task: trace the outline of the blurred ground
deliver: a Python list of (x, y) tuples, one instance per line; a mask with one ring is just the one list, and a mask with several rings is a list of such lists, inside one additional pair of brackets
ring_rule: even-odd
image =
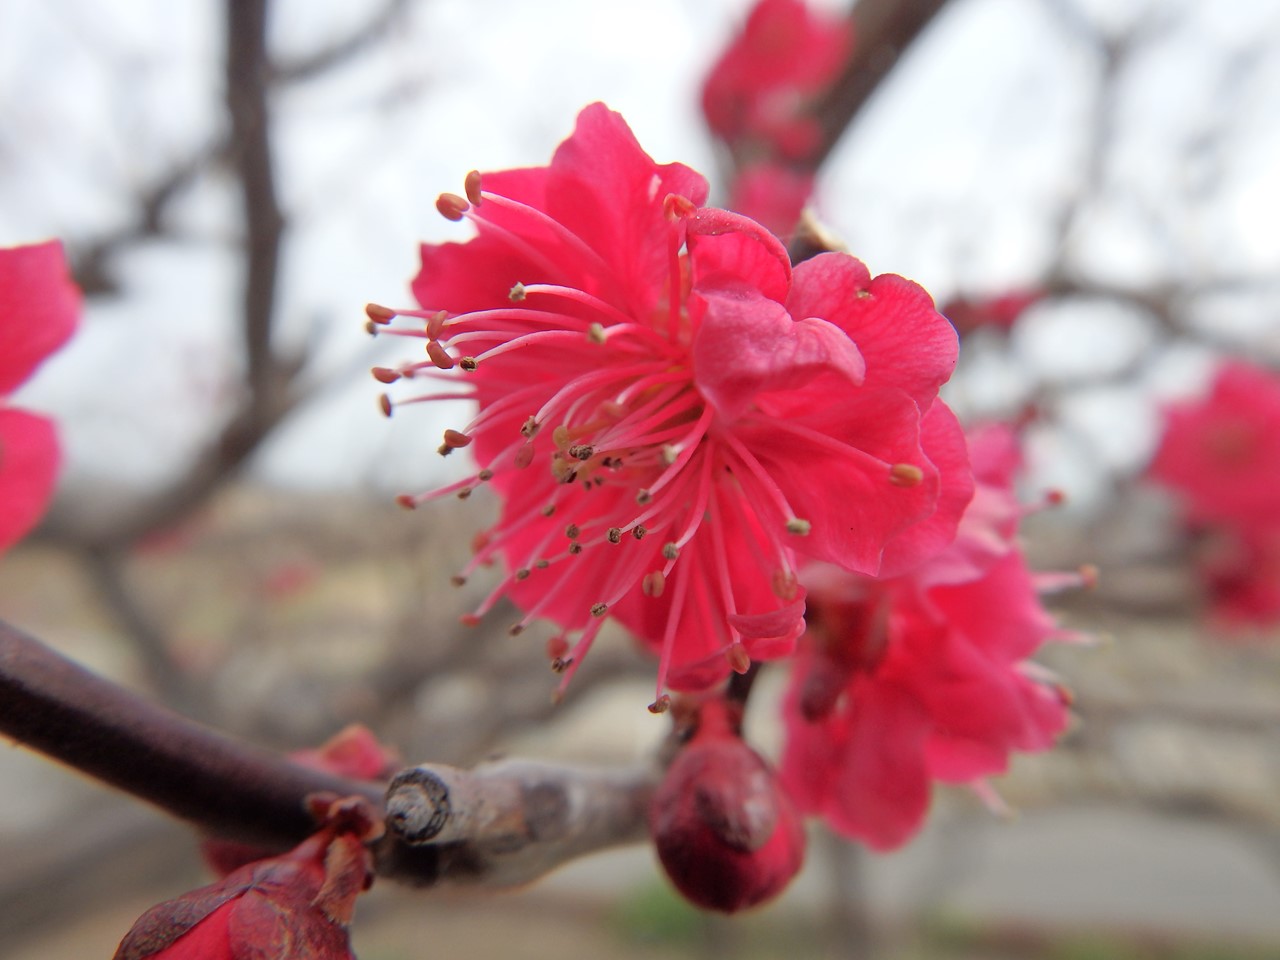
[[(360, 905), (354, 938), (362, 960), (431, 956), (526, 957), (858, 956), (866, 917), (879, 956), (935, 958), (1049, 957), (1067, 960), (1280, 958), (1280, 657), (1275, 646), (1209, 641), (1179, 607), (1129, 603), (1104, 592), (1069, 600), (1064, 620), (1113, 639), (1094, 648), (1060, 646), (1045, 658), (1075, 689), (1080, 722), (1057, 752), (1020, 759), (999, 789), (1019, 815), (998, 819), (964, 791), (942, 790), (929, 827), (917, 842), (893, 857), (868, 857), (815, 832), (806, 873), (782, 902), (738, 921), (699, 917), (668, 893), (644, 848), (584, 860), (529, 890), (511, 894), (401, 891), (385, 885)], [(197, 694), (187, 708), (250, 737), (282, 747), (314, 743), (350, 720), (363, 719), (412, 758), (469, 762), (493, 750), (604, 761), (628, 759), (648, 749), (664, 730), (643, 708), (651, 695), (648, 667), (615, 638), (591, 654), (601, 660), (553, 718), (539, 642), (493, 629), (461, 634), (451, 626), (462, 605), (446, 580), (465, 555), (474, 515), (406, 515), (384, 506), (238, 491), (222, 498), (198, 520), (132, 559), (127, 571), (132, 598), (171, 645), (150, 653), (127, 638), (83, 565), (48, 545), (18, 550), (0, 568), (0, 609), (7, 618), (101, 672), (143, 689), (172, 670)], [(150, 904), (206, 881), (193, 859), (193, 842), (183, 828), (19, 749), (0, 750), (0, 938), (7, 960), (108, 956), (133, 919)], [(778, 745), (763, 701), (751, 716), (751, 737), (768, 752)]]

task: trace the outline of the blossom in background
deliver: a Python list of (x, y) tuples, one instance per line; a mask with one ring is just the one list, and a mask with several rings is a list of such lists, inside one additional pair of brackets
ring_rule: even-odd
[(870, 575), (899, 572), (946, 547), (973, 490), (963, 434), (936, 392), (956, 363), (956, 334), (921, 288), (897, 276), (871, 277), (861, 262), (845, 254), (825, 253), (793, 268), (779, 240), (745, 217), (701, 206), (708, 190), (702, 177), (681, 164), (658, 165), (644, 152), (621, 117), (599, 104), (587, 107), (548, 167), (468, 175), (465, 197), (443, 195), (437, 205), (448, 218), (472, 220), (477, 234), (469, 242), (425, 245), (414, 291), (423, 309), (403, 312), (370, 305), (370, 327), (423, 339), (426, 359), (374, 373), (386, 383), (407, 376), (446, 381), (445, 387), (401, 403), (471, 396), (480, 411), (463, 429), (445, 431), (442, 454), (464, 446), (475, 453), (478, 472), (442, 489), (401, 499), (407, 506), (489, 485), (502, 497), (500, 520), (482, 537), (464, 577), (500, 557), (506, 574), (475, 613), (478, 617), (507, 595), (525, 612), (513, 631), (545, 617), (562, 628), (548, 649), (566, 682), (611, 614), (659, 655), (659, 710), (664, 689), (703, 689), (757, 660), (788, 655), (803, 628), (804, 594), (795, 577), (800, 555)]
[(357, 896), (369, 888), (373, 877), (372, 858), (364, 844), (381, 833), (381, 821), (357, 800), (339, 800), (329, 806), (326, 825), (292, 851), (245, 865), (214, 883), (155, 906), (141, 916), (121, 942), (112, 960), (260, 960), (304, 957), (316, 960), (354, 960), (347, 929), (352, 917)]
[(1225, 625), (1266, 625), (1280, 622), (1280, 488), (1275, 479), (1280, 476), (1280, 375), (1241, 360), (1228, 360), (1220, 366), (1207, 397), (1167, 407), (1163, 435), (1149, 470), (1151, 478), (1180, 495), (1187, 525), (1204, 535), (1196, 563), (1215, 617)]
[(696, 729), (669, 767), (650, 804), (649, 824), (656, 851), (668, 876), (685, 897), (701, 907), (731, 913), (758, 905), (780, 894), (803, 865), (805, 838), (800, 818), (768, 763), (743, 742), (740, 732), (742, 705), (713, 698), (697, 707)]
[(807, 162), (820, 144), (821, 128), (810, 112), (813, 101), (828, 88), (843, 66), (853, 42), (851, 25), (846, 17), (828, 15), (810, 9), (802, 0), (761, 0), (753, 7), (742, 29), (712, 69), (705, 82), (702, 94), (703, 113), (712, 132), (734, 149), (735, 155)]
[(808, 572), (810, 627), (785, 700), (786, 742), (781, 767), (783, 781), (803, 811), (822, 816), (835, 830), (883, 851), (905, 843), (921, 826), (929, 805), (931, 781), (981, 784), (983, 778), (1006, 771), (1010, 752), (1046, 750), (1066, 726), (1068, 696), (1027, 660), (1046, 641), (1063, 635), (1041, 606), (1036, 583), (1014, 539), (1022, 512), (1011, 489), (1019, 454), (1011, 430), (992, 426), (974, 434), (971, 453), (978, 487), (952, 547), (904, 575), (879, 581), (824, 567)]
[(979, 329), (989, 329), (1008, 333), (1026, 310), (1044, 297), (1044, 292), (1033, 290), (1011, 292), (994, 297), (982, 298), (956, 297), (943, 304), (940, 309), (962, 336)]
[(813, 11), (801, 0), (761, 0), (751, 11), (743, 27), (707, 76), (702, 97), (704, 115), (711, 132), (729, 147), (735, 166), (728, 207), (761, 223), (782, 237), (791, 235), (814, 188), (814, 160), (821, 145), (822, 130), (811, 108), (840, 73), (853, 42), (850, 20)]
[(1228, 360), (1219, 367), (1208, 397), (1171, 406), (1165, 410), (1164, 433), (1150, 468), (1150, 476), (1181, 495), (1188, 521), (1194, 524), (1226, 524), (1243, 531), (1260, 527), (1280, 527), (1280, 489), (1275, 478), (1280, 477), (1280, 375), (1240, 360)]
[(0, 551), (7, 549), (29, 532), (43, 515), (53, 491), (61, 456), (54, 426), (49, 419), (8, 405), (7, 397), (31, 376), (40, 363), (70, 337), (79, 316), (80, 294), (70, 279), (60, 242), (49, 242), (0, 250)]
[(812, 171), (802, 170), (771, 162), (758, 162), (745, 165), (738, 170), (733, 182), (728, 203), (729, 208), (758, 222), (768, 230), (780, 236), (788, 236), (794, 232), (806, 204), (813, 191), (815, 177)]

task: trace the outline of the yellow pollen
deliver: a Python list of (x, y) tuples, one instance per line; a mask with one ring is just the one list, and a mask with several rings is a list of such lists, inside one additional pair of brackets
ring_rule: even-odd
[(810, 533), (812, 528), (811, 524), (808, 520), (797, 517), (793, 517), (786, 522), (786, 529), (788, 533), (799, 536), (806, 536)]
[(602, 323), (594, 322), (590, 324), (587, 333), (587, 340), (592, 343), (598, 345), (602, 345), (606, 342), (605, 329)]
[(907, 463), (897, 463), (890, 468), (889, 477), (891, 483), (898, 486), (908, 488), (919, 485), (925, 476), (921, 468), (913, 464)]

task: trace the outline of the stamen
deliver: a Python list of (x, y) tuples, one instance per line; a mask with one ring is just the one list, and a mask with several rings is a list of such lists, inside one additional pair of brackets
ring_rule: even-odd
[(914, 464), (906, 463), (897, 463), (891, 466), (889, 473), (890, 482), (897, 486), (908, 488), (917, 486), (923, 481), (924, 475), (923, 470)]
[(437, 199), (436, 206), (439, 213), (447, 219), (456, 222), (462, 220), (464, 215), (470, 208), (469, 202), (464, 198), (451, 193), (441, 193)]
[(466, 176), (464, 180), (464, 190), (470, 203), (476, 206), (480, 205), (482, 201), (481, 175), (477, 170), (471, 170)]
[(455, 360), (451, 357), (443, 346), (436, 340), (429, 340), (427, 347), (427, 352), (433, 363), (437, 368), (445, 370), (452, 369), (455, 365)]
[(371, 322), (380, 325), (388, 324), (398, 315), (396, 311), (385, 306), (373, 303), (368, 303), (365, 307), (365, 311), (368, 318)]

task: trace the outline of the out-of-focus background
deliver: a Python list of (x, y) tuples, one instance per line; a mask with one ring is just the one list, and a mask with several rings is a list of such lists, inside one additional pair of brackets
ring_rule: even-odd
[[(403, 514), (391, 496), (432, 487), (463, 467), (435, 456), (440, 431), (465, 415), (408, 407), (382, 420), (368, 367), (406, 354), (362, 332), (365, 301), (407, 305), (418, 243), (467, 235), (433, 210), (437, 193), (458, 190), (467, 171), (545, 163), (583, 104), (599, 98), (624, 114), (655, 159), (683, 161), (715, 178), (723, 166), (698, 112), (700, 82), (744, 16), (747, 0), (373, 0), (360, 4), (275, 0), (270, 9), (267, 76), (247, 76), (228, 55), (225, 5), (213, 2), (0, 0), (0, 245), (62, 236), (87, 299), (83, 327), (17, 399), (60, 420), (67, 461), (57, 504), (41, 531), (0, 563), (0, 615), (103, 673), (228, 730), (283, 749), (313, 745), (358, 720), (413, 760), (471, 763), (496, 751), (603, 762), (641, 757), (666, 731), (648, 712), (652, 667), (618, 634), (599, 643), (557, 710), (540, 643), (491, 625), (463, 631), (456, 617), (478, 598), (447, 583), (491, 506), (480, 497)], [(1280, 957), (1280, 634), (1262, 629), (1228, 632), (1210, 624), (1172, 497), (1141, 480), (1159, 435), (1161, 404), (1203, 391), (1216, 358), (1235, 353), (1280, 366), (1280, 8), (1266, 0), (950, 0), (889, 75), (823, 167), (814, 204), (823, 219), (874, 271), (910, 275), (943, 302), (1032, 290), (1043, 295), (1011, 329), (966, 332), (961, 367), (946, 396), (967, 420), (1029, 416), (1027, 500), (1060, 488), (1067, 504), (1028, 519), (1028, 548), (1042, 569), (1102, 568), (1097, 590), (1054, 600), (1063, 622), (1105, 642), (1050, 650), (1043, 659), (1075, 689), (1079, 724), (1053, 754), (1020, 758), (998, 788), (1017, 816), (999, 820), (967, 792), (939, 789), (928, 830), (902, 853), (875, 857), (815, 830), (806, 874), (781, 902), (738, 921), (702, 918), (671, 894), (644, 848), (594, 857), (518, 894), (379, 890), (360, 903), (354, 943), (363, 960), (425, 956), (836, 956), (1138, 958)], [(105, 956), (148, 905), (205, 881), (182, 827), (16, 748), (0, 751), (0, 941), (13, 959)], [(768, 753), (779, 735), (765, 702), (753, 704), (749, 734)]]

